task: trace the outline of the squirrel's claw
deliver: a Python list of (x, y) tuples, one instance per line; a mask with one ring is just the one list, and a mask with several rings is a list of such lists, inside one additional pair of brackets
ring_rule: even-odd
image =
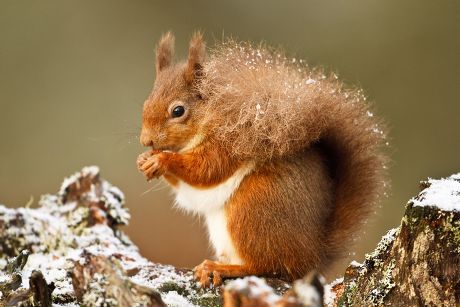
[(213, 284), (214, 286), (218, 286), (222, 285), (223, 282), (221, 274), (220, 275), (219, 271), (214, 271), (212, 272), (213, 280)]

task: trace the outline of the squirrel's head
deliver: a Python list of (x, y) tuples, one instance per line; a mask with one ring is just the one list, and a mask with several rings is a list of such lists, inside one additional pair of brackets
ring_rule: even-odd
[(161, 150), (168, 150), (176, 152), (191, 149), (200, 142), (199, 127), (199, 117), (197, 109), (202, 102), (202, 97), (196, 89), (202, 75), (202, 71), (205, 54), (205, 44), (201, 33), (195, 33), (190, 42), (188, 58), (185, 62), (173, 63), (174, 36), (169, 32), (161, 38), (156, 50), (156, 79), (152, 92), (143, 105), (142, 128), (140, 139), (142, 145)]

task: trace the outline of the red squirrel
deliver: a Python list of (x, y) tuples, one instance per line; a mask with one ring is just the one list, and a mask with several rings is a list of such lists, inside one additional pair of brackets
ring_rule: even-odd
[(149, 180), (163, 176), (172, 188), (179, 207), (204, 217), (216, 257), (214, 261), (206, 260), (194, 269), (195, 277), (204, 286), (219, 285), (223, 278), (233, 278), (248, 275), (275, 276), (289, 280), (300, 278), (313, 269), (324, 272), (343, 254), (383, 192), (385, 184), (385, 156), (382, 150), (385, 137), (380, 123), (370, 111), (361, 90), (347, 89), (334, 74), (326, 76), (322, 70), (310, 67), (301, 60), (286, 57), (281, 51), (269, 47), (227, 39), (217, 45), (207, 54), (202, 34), (195, 33), (190, 42), (187, 61), (173, 63), (174, 36), (168, 32), (159, 41), (156, 51), (156, 78), (152, 92), (144, 104), (140, 142), (151, 149), (138, 157), (138, 168)]

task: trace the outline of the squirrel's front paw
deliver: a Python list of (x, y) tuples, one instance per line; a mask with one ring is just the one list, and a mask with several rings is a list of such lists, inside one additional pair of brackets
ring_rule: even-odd
[(137, 166), (140, 171), (142, 165), (151, 157), (156, 154), (163, 152), (160, 150), (151, 149), (147, 151), (140, 154), (137, 159)]
[(153, 154), (149, 156), (147, 154), (138, 156), (138, 169), (146, 176), (148, 180), (162, 176), (166, 171), (163, 163), (162, 163), (165, 153), (156, 153), (158, 154)]

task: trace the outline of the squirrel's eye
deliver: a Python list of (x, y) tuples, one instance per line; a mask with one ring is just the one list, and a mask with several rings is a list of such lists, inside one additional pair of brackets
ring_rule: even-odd
[(174, 118), (181, 117), (185, 112), (185, 110), (183, 106), (176, 106), (172, 111), (172, 117)]

